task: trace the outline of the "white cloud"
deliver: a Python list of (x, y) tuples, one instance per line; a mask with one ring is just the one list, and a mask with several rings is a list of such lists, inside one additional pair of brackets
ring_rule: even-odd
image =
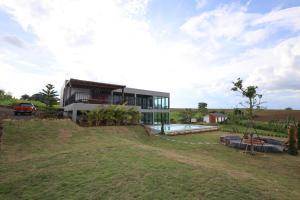
[[(128, 86), (156, 90), (168, 91), (173, 87), (186, 87), (196, 79), (181, 81), (173, 81), (182, 79), (182, 75), (186, 70), (196, 72), (189, 76), (194, 77), (202, 70), (197, 68), (192, 58), (198, 56), (199, 49), (188, 43), (182, 42), (169, 43), (166, 41), (158, 41), (152, 34), (149, 29), (147, 21), (139, 15), (144, 12), (147, 1), (122, 2), (118, 1), (91, 1), (88, 3), (80, 0), (78, 1), (22, 1), (4, 1), (6, 9), (23, 28), (27, 31), (35, 34), (38, 39), (35, 45), (46, 50), (54, 60), (50, 67), (54, 67), (53, 77), (59, 77), (62, 84), (64, 78), (69, 78), (71, 77), (106, 82), (120, 83)], [(16, 95), (21, 95), (23, 90), (12, 88)], [(35, 87), (41, 88), (42, 84), (37, 84)], [(22, 57), (20, 52), (17, 57)], [(62, 86), (57, 83), (56, 87)], [(36, 65), (41, 64), (37, 61)], [(50, 68), (49, 64), (46, 68)]]
[[(272, 27), (281, 28), (284, 20), (273, 19), (266, 14), (249, 13), (246, 7), (233, 5), (223, 6), (211, 11), (205, 12), (188, 20), (180, 27), (187, 35), (176, 40), (156, 38), (145, 15), (149, 1), (145, 0), (125, 1), (117, 0), (113, 1), (83, 0), (23, 1), (1, 0), (0, 7), (10, 14), (23, 28), (27, 32), (35, 35), (37, 39), (25, 50), (13, 51), (0, 46), (0, 86), (12, 92), (17, 96), (27, 93), (33, 93), (39, 90), (47, 83), (54, 83), (59, 90), (64, 80), (70, 77), (105, 82), (125, 84), (130, 87), (134, 87), (155, 90), (170, 91), (172, 99), (171, 104), (176, 107), (196, 106), (198, 101), (207, 101), (211, 107), (231, 106), (236, 104), (231, 95), (231, 81), (239, 77), (244, 78), (247, 83), (256, 83), (270, 95), (274, 92), (283, 89), (294, 90), (300, 80), (299, 69), (299, 39), (295, 37), (289, 40), (282, 40), (280, 44), (274, 44), (264, 48), (247, 48), (263, 41), (273, 31)], [(247, 47), (245, 52), (239, 50), (240, 46)], [(296, 30), (290, 24), (286, 28)], [(289, 20), (290, 23), (295, 25), (297, 21)], [(297, 11), (293, 11), (293, 16), (297, 17)], [(272, 20), (271, 26), (266, 22)], [(288, 81), (292, 76), (294, 81)], [(267, 81), (271, 79), (272, 85)], [(15, 77), (13, 82), (10, 77)], [(275, 10), (271, 12), (280, 12)]]
[(181, 26), (181, 30), (190, 35), (196, 38), (201, 39), (211, 38), (215, 39), (230, 40), (241, 40), (241, 37), (245, 32), (249, 22), (251, 20), (258, 17), (258, 14), (247, 13), (247, 8), (242, 6), (238, 6), (234, 4), (229, 5), (225, 5), (218, 8), (214, 10), (202, 13), (189, 19), (186, 23)]
[(207, 4), (207, 0), (196, 0), (196, 8), (199, 9), (200, 9), (206, 6)]
[(299, 21), (300, 15), (300, 7), (291, 7), (293, 8), (288, 8), (280, 10), (274, 10), (262, 16), (251, 22), (251, 25), (254, 26), (262, 25), (271, 26), (274, 28), (286, 28), (290, 30), (299, 31), (300, 29), (300, 19)]
[(197, 39), (224, 40), (232, 42), (236, 44), (253, 45), (263, 41), (271, 34), (284, 28), (295, 31), (299, 31), (300, 29), (300, 7), (296, 7), (279, 10), (274, 10), (267, 14), (249, 13), (247, 7), (235, 4), (221, 6), (214, 10), (202, 13), (187, 20), (186, 23), (181, 26), (181, 30), (187, 34)]
[(284, 41), (272, 48), (266, 49), (261, 50), (257, 49), (250, 51), (248, 57), (250, 63), (252, 59), (252, 64), (254, 64), (253, 73), (249, 75), (248, 80), (249, 82), (258, 84), (266, 90), (273, 91), (298, 90), (300, 93), (300, 37), (295, 37)]

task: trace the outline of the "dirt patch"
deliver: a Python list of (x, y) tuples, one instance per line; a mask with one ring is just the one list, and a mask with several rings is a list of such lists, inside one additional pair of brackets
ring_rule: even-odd
[(61, 129), (59, 130), (58, 139), (60, 143), (65, 143), (69, 141), (72, 136), (72, 132), (66, 129)]
[(255, 120), (260, 121), (268, 122), (272, 120), (285, 120), (289, 118), (290, 117), (295, 120), (300, 121), (300, 111), (298, 110), (263, 110), (259, 111), (256, 111), (255, 114)]

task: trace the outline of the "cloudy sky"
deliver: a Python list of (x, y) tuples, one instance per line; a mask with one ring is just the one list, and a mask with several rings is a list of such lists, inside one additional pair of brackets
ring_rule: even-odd
[(59, 91), (65, 79), (74, 78), (121, 84), (131, 87), (171, 92), (171, 107), (196, 107), (199, 101), (207, 102), (210, 108), (231, 108), (237, 106), (241, 100), (238, 95), (230, 91), (232, 81), (240, 77), (248, 84), (258, 85), (268, 108), (282, 108), (289, 107), (300, 109), (300, 0), (294, 0), (246, 0), (131, 0), (0, 0), (0, 87), (18, 97), (24, 93), (31, 94), (38, 92), (48, 83), (53, 83)]

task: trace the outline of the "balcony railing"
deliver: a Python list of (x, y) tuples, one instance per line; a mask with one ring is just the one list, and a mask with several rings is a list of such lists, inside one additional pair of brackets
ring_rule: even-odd
[(82, 103), (99, 104), (111, 104), (112, 101), (111, 96), (101, 96), (93, 97), (93, 99), (89, 93), (76, 92), (67, 99), (66, 98), (65, 105), (68, 105), (74, 103)]

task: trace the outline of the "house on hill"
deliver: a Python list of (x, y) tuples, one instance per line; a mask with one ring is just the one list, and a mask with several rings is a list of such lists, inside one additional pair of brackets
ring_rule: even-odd
[(169, 123), (170, 101), (170, 94), (165, 92), (154, 91), (132, 88), (128, 88), (124, 85), (120, 85), (82, 80), (75, 79), (71, 79), (65, 81), (61, 91), (61, 105), (64, 109), (64, 115), (71, 117), (73, 121), (77, 121), (82, 113), (86, 111), (94, 110), (100, 107), (106, 107), (110, 105), (118, 105), (126, 103), (126, 107), (133, 107), (141, 113), (142, 118), (140, 123), (147, 124), (159, 124), (164, 118), (165, 123)]
[(225, 114), (221, 113), (210, 113), (208, 114), (203, 117), (203, 121), (207, 123), (219, 123), (224, 121), (228, 118), (227, 117)]

